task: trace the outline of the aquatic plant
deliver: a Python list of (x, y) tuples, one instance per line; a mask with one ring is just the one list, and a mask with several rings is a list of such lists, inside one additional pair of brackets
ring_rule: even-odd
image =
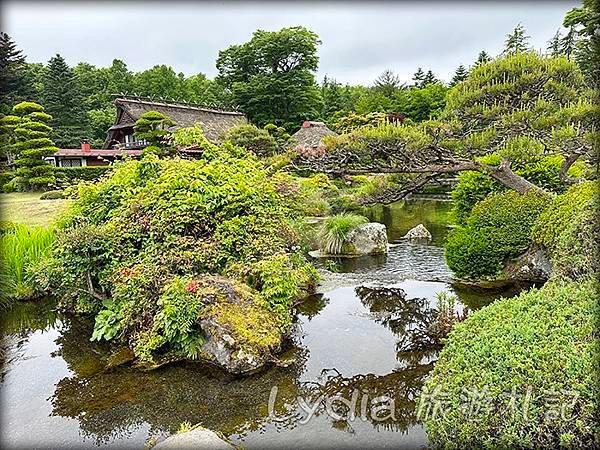
[(321, 250), (325, 253), (334, 255), (342, 252), (344, 243), (346, 242), (348, 235), (351, 231), (361, 225), (368, 223), (368, 219), (363, 216), (351, 213), (341, 213), (336, 215), (328, 217), (323, 223), (321, 231)]
[(54, 234), (51, 228), (35, 227), (30, 227), (20, 224), (14, 224), (3, 227), (0, 236), (0, 249), (1, 255), (0, 278), (3, 285), (3, 290), (5, 298), (4, 303), (7, 303), (9, 298), (18, 299), (26, 299), (35, 296), (35, 286), (30, 277), (30, 270), (49, 255)]

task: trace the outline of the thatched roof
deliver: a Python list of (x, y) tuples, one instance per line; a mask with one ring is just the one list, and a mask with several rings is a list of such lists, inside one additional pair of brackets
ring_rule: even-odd
[(298, 152), (306, 156), (323, 153), (325, 149), (322, 141), (325, 136), (331, 136), (338, 135), (327, 127), (324, 122), (312, 121), (305, 121), (300, 129), (295, 133), (292, 136), (293, 149)]
[(178, 103), (167, 103), (145, 99), (118, 98), (113, 102), (117, 108), (117, 116), (114, 125), (109, 129), (109, 133), (120, 129), (132, 127), (142, 114), (148, 111), (156, 111), (164, 114), (176, 122), (177, 128), (193, 126), (198, 122), (201, 126), (208, 141), (218, 142), (222, 134), (235, 126), (247, 123), (246, 115), (237, 111), (228, 111)]

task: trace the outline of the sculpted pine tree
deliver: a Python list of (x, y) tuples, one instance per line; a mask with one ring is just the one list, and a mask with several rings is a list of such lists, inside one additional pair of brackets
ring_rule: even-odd
[[(508, 56), (473, 68), (467, 79), (451, 90), (446, 98), (446, 107), (440, 118), (415, 125), (386, 126), (360, 130), (331, 140), (328, 151), (323, 157), (299, 159), (295, 166), (338, 175), (348, 175), (378, 173), (398, 173), (411, 174), (386, 200), (395, 201), (445, 173), (453, 173), (467, 170), (485, 173), (503, 185), (521, 193), (543, 189), (513, 171), (510, 166), (524, 154), (533, 157), (537, 151), (539, 156), (558, 155), (561, 159), (560, 178), (566, 185), (580, 181), (569, 176), (569, 168), (581, 158), (590, 163), (596, 162), (592, 147), (597, 118), (597, 107), (577, 65), (564, 57), (550, 58), (527, 52)], [(494, 154), (494, 162), (481, 158)], [(496, 89), (501, 83), (505, 88)]]

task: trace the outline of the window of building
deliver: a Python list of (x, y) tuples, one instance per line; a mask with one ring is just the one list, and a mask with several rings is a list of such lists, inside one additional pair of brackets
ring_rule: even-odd
[(80, 158), (64, 158), (60, 160), (60, 166), (63, 167), (82, 167), (82, 159)]

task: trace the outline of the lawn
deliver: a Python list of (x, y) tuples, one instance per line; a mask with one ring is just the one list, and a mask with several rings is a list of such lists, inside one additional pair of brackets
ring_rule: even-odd
[(4, 221), (9, 221), (28, 225), (41, 226), (45, 226), (49, 224), (57, 217), (59, 212), (68, 201), (63, 199), (51, 200), (40, 200), (41, 193), (37, 192), (29, 192), (25, 193), (16, 193), (0, 194), (0, 219)]

